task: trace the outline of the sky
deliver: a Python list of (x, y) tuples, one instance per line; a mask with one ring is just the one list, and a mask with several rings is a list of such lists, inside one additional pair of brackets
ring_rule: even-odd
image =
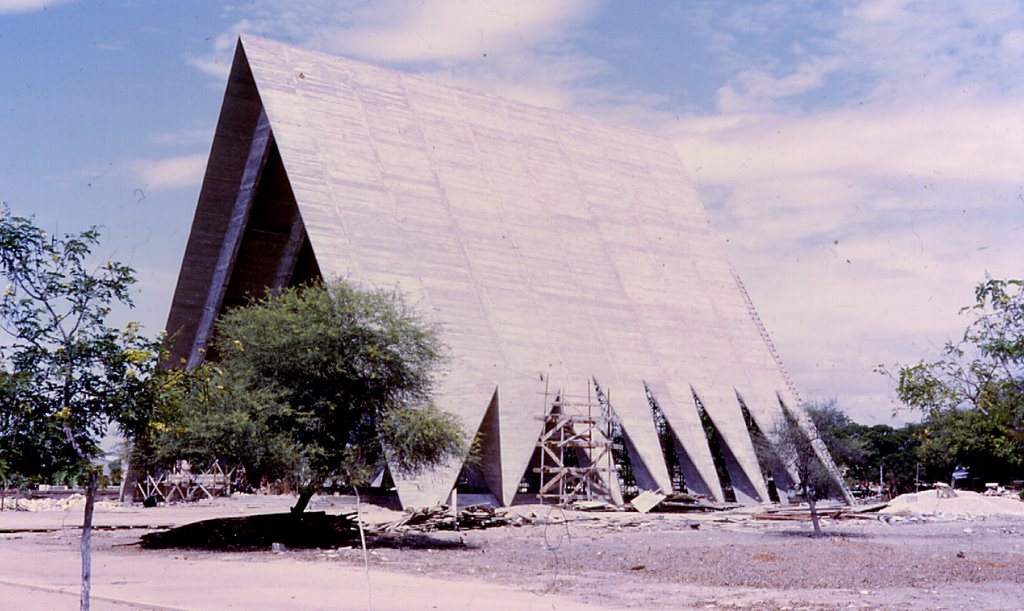
[(164, 327), (189, 231), (237, 36), (246, 33), (445, 80), (454, 84), (661, 134), (672, 141), (789, 371), (806, 400), (834, 399), (858, 422), (898, 424), (918, 417), (897, 408), (892, 380), (875, 372), (876, 366), (935, 358), (945, 342), (959, 338), (967, 322), (958, 309), (973, 302), (973, 287), (987, 276), (1024, 278), (1024, 0), (862, 0), (834, 1), (708, 0), (633, 2), (605, 0), (253, 0), (224, 3), (211, 0), (0, 0), (0, 198), (17, 214), (32, 215), (47, 231), (72, 232), (97, 224), (104, 234), (98, 256), (122, 261), (137, 269), (136, 309), (116, 316), (140, 321), (152, 334)]

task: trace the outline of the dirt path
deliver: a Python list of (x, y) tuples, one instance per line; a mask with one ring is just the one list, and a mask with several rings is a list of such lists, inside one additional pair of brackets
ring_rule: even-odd
[[(1019, 609), (1024, 583), (1024, 520), (1004, 518), (950, 522), (843, 522), (825, 526), (831, 536), (812, 541), (800, 523), (724, 522), (719, 518), (690, 516), (622, 514), (601, 517), (537, 509), (538, 523), (525, 527), (414, 536), (380, 542), (370, 553), (372, 609), (462, 609), (695, 608), (762, 608)], [(97, 532), (95, 608), (266, 609), (367, 609), (367, 588), (360, 549), (233, 553), (143, 550), (129, 545), (152, 525), (179, 524), (209, 517), (282, 510), (290, 500), (241, 497), (217, 504), (102, 513), (99, 524), (142, 527)], [(77, 603), (77, 530), (78, 513), (0, 513), (0, 531), (22, 524), (38, 531), (0, 534), (0, 598), (7, 608), (73, 608)], [(320, 499), (319, 508), (331, 511), (352, 509), (348, 499)], [(381, 522), (396, 514), (375, 509), (369, 520)]]

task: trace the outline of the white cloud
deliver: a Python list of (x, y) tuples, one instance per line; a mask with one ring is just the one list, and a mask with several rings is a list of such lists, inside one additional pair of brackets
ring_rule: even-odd
[(880, 22), (906, 18), (912, 16), (906, 7), (910, 2), (910, 0), (869, 0), (849, 10), (849, 14), (860, 18), (868, 22)]
[[(871, 372), (878, 363), (911, 362), (937, 354), (944, 341), (957, 338), (965, 323), (957, 312), (973, 298), (973, 285), (989, 273), (997, 277), (1020, 276), (1019, 260), (1024, 259), (1024, 118), (1019, 111), (1024, 80), (1015, 68), (1024, 49), (1024, 33), (1011, 27), (1024, 17), (1021, 3), (992, 2), (987, 11), (970, 2), (931, 3), (867, 1), (849, 10), (829, 35), (803, 46), (794, 57), (756, 57), (721, 87), (715, 113), (687, 115), (667, 127), (720, 232), (729, 238), (729, 252), (798, 384), (811, 397), (835, 396), (859, 418), (884, 420), (892, 406), (892, 381)], [(735, 61), (735, 45), (731, 46), (729, 61)]]
[(981, 97), (1015, 92), (1019, 95), (1024, 85), (1024, 75), (1007, 63), (1006, 53), (1000, 50), (1000, 43), (1007, 35), (1007, 49), (1012, 49), (1014, 38), (1012, 26), (1024, 22), (1024, 7), (1017, 0), (995, 0), (983, 3), (962, 0), (941, 3), (887, 2), (868, 2), (861, 5), (862, 10), (851, 10), (834, 35), (834, 45), (826, 50), (849, 75), (869, 80), (874, 89), (865, 93), (869, 99), (885, 102), (913, 98), (925, 100), (954, 91), (969, 92)]
[(250, 20), (243, 20), (219, 35), (214, 40), (212, 52), (207, 54), (188, 58), (189, 63), (202, 72), (217, 79), (219, 84), (227, 80), (232, 65), (233, 53), (238, 36), (245, 33), (264, 34), (264, 28), (256, 26)]
[[(189, 59), (195, 67), (223, 82), (229, 70), (234, 42), (240, 32), (266, 36), (319, 50), (385, 64), (418, 65), (418, 71), (456, 83), (534, 103), (559, 108), (571, 108), (581, 97), (578, 86), (608, 70), (602, 61), (579, 53), (571, 44), (572, 30), (594, 13), (599, 4), (598, 0), (473, 0), (437, 0), (412, 4), (403, 0), (348, 0), (343, 2), (255, 0), (243, 18), (216, 39), (210, 54)], [(623, 93), (590, 90), (585, 93), (616, 98)]]
[(198, 186), (202, 179), (207, 161), (207, 153), (202, 153), (155, 160), (139, 160), (128, 163), (127, 167), (138, 179), (140, 188), (148, 190), (159, 190)]
[[(472, 0), (433, 0), (429, 2), (409, 2), (405, 0), (345, 0), (340, 2), (320, 0), (256, 0), (247, 7), (246, 16), (225, 34), (231, 41), (239, 33), (265, 34), (326, 51), (387, 63), (448, 63), (498, 55), (507, 52), (528, 52), (538, 45), (553, 41), (563, 41), (567, 30), (593, 12), (598, 6), (598, 0)], [(215, 46), (221, 51), (225, 50), (224, 40), (218, 40)]]
[(1000, 40), (1000, 47), (1008, 55), (1013, 58), (1019, 58), (1024, 55), (1024, 29), (1018, 29), (1005, 33)]
[(206, 128), (185, 129), (173, 132), (161, 132), (153, 134), (149, 139), (154, 143), (164, 145), (187, 145), (191, 146), (210, 143), (212, 136), (210, 130), (207, 126)]
[(1024, 119), (1015, 100), (977, 100), (954, 98), (923, 107), (915, 104), (907, 108), (870, 106), (801, 114), (741, 114), (730, 118), (693, 116), (672, 126), (684, 160), (701, 166), (700, 182), (721, 184), (776, 179), (782, 176), (810, 176), (824, 172), (841, 173), (850, 178), (865, 177), (929, 180), (941, 177), (1018, 182), (1024, 162)]
[(835, 396), (859, 418), (884, 419), (891, 408), (891, 382), (871, 372), (878, 363), (911, 362), (935, 353), (945, 340), (954, 339), (963, 325), (956, 312), (972, 300), (972, 287), (988, 272), (998, 277), (1019, 276), (1019, 262), (1024, 255), (1024, 205), (1019, 169), (1024, 163), (1024, 123), (1011, 100), (998, 100), (912, 109), (851, 108), (816, 113), (720, 116), (679, 121), (675, 141), (720, 232), (729, 238), (730, 253), (800, 387), (810, 396)]
[(718, 111), (725, 113), (732, 113), (744, 110), (769, 108), (778, 100), (804, 94), (820, 88), (824, 85), (824, 77), (830, 68), (822, 61), (806, 61), (791, 73), (781, 77), (774, 77), (766, 71), (758, 69), (746, 70), (737, 75), (731, 83), (718, 91)]
[(231, 54), (222, 52), (220, 53), (197, 57), (189, 58), (189, 63), (203, 73), (213, 77), (222, 82), (226, 81), (230, 72), (231, 66)]
[(0, 0), (0, 14), (5, 13), (23, 13), (35, 11), (67, 2), (69, 0)]
[(596, 6), (592, 0), (562, 0), (555, 2), (544, 0), (439, 0), (428, 3), (410, 3), (390, 0), (363, 7), (352, 12), (349, 22), (326, 26), (318, 34), (327, 50), (379, 61), (413, 63), (454, 61), (497, 56), (510, 52), (521, 52), (536, 45), (563, 37), (568, 24), (577, 21)]

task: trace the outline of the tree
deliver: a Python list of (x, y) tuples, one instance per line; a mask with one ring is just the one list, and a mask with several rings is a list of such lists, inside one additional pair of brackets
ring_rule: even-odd
[(863, 452), (862, 460), (851, 465), (848, 474), (853, 481), (860, 484), (878, 481), (880, 467), (886, 487), (894, 494), (914, 491), (919, 476), (926, 482), (933, 476), (929, 469), (919, 470), (922, 461), (920, 455), (922, 426), (918, 424), (907, 424), (899, 428), (883, 424), (870, 426), (853, 423), (851, 434)]
[[(148, 383), (158, 360), (158, 343), (141, 335), (134, 322), (119, 330), (106, 323), (113, 304), (131, 305), (129, 290), (135, 280), (132, 268), (109, 260), (90, 270), (92, 249), (99, 244), (99, 231), (94, 227), (79, 234), (49, 235), (28, 218), (14, 216), (0, 203), (0, 271), (9, 282), (0, 299), (0, 327), (6, 334), (2, 349), (4, 371), (0, 375), (0, 423), (6, 462), (30, 473), (33, 455), (87, 472), (86, 503), (82, 534), (82, 609), (89, 608), (91, 523), (98, 475), (94, 462), (100, 454), (99, 441), (113, 423), (126, 431), (138, 430), (153, 405)], [(52, 464), (43, 468), (52, 472)]]
[(932, 463), (945, 464), (947, 475), (957, 463), (972, 465), (974, 473), (990, 480), (1007, 480), (1024, 476), (1024, 281), (986, 278), (975, 290), (975, 304), (961, 309), (961, 313), (972, 317), (961, 339), (956, 343), (948, 342), (937, 360), (898, 367), (895, 376), (885, 367), (878, 368), (881, 372), (896, 378), (898, 399), (907, 407), (922, 413), (924, 426), (921, 455)]
[(862, 462), (862, 450), (849, 433), (854, 423), (836, 407), (836, 402), (832, 401), (808, 404), (806, 408), (808, 418), (813, 428), (801, 426), (794, 414), (785, 409), (772, 434), (772, 448), (765, 460), (796, 476), (796, 485), (809, 506), (815, 537), (822, 534), (817, 508), (817, 501), (841, 494), (841, 489), (835, 479), (820, 459), (814, 447), (814, 440), (821, 440), (839, 467)]
[(236, 448), (233, 458), (261, 469), (287, 473), (301, 492), (293, 511), (301, 512), (325, 480), (361, 484), (386, 462), (401, 473), (412, 473), (466, 453), (468, 443), (457, 419), (429, 402), (443, 359), (443, 349), (438, 330), (425, 323), (397, 292), (364, 291), (341, 281), (287, 289), (226, 313), (219, 319), (209, 355), (216, 365), (199, 376), (204, 381), (185, 395), (158, 440), (163, 457), (174, 454), (213, 457)]
[(156, 383), (160, 397), (146, 431), (132, 442), (130, 463), (140, 472), (151, 472), (159, 468), (170, 468), (177, 460), (185, 460), (192, 464), (211, 464), (216, 461), (232, 466), (242, 465), (247, 474), (265, 475), (272, 479), (287, 478), (301, 470), (302, 450), (279, 425), (290, 409), (281, 401), (280, 394), (272, 389), (255, 387), (249, 377), (233, 369), (226, 369), (216, 364), (206, 363), (187, 370), (178, 368), (161, 370)]
[(82, 459), (69, 444), (65, 435), (58, 422), (37, 413), (38, 402), (31, 399), (32, 391), (30, 379), (23, 374), (14, 374), (0, 370), (0, 464), (4, 466), (2, 476), (4, 487), (21, 487), (43, 483), (63, 484), (68, 483), (74, 484), (84, 472)]

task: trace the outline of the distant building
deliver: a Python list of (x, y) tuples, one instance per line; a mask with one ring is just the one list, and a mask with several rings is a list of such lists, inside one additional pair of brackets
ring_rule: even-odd
[[(429, 317), (440, 323), (453, 358), (438, 401), (482, 439), (481, 460), (469, 470), (456, 464), (411, 480), (395, 478), (404, 506), (443, 502), (457, 482), (475, 481), (473, 490), (504, 505), (535, 493), (543, 420), (556, 396), (597, 394), (596, 384), (617, 419), (632, 475), (639, 489), (671, 490), (681, 477), (687, 489), (722, 501), (724, 478), (740, 502), (766, 501), (770, 494), (751, 439), (751, 426), (770, 432), (785, 406), (805, 421), (799, 400), (670, 143), (649, 134), (446, 85), (439, 82), (247, 36), (239, 41), (167, 327), (178, 336), (173, 355), (198, 364), (218, 314), (269, 287), (293, 285), (318, 277), (342, 277), (365, 287), (398, 288)], [(606, 482), (617, 499), (619, 482)], [(652, 405), (664, 416), (656, 427)], [(774, 477), (784, 489), (786, 473)]]

